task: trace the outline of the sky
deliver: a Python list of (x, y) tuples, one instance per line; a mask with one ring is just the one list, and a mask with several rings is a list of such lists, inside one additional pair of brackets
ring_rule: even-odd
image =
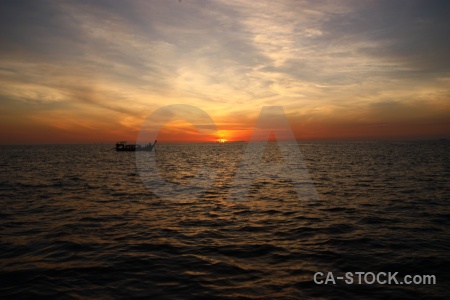
[(2, 144), (55, 143), (107, 143), (122, 140), (134, 141), (144, 121), (156, 111), (168, 105), (187, 104), (200, 108), (212, 118), (217, 129), (216, 134), (202, 136), (191, 123), (181, 120), (173, 120), (162, 127), (158, 138), (164, 141), (248, 140), (263, 106), (282, 106), (297, 140), (397, 140), (450, 138), (450, 1), (422, 0), (333, 1), (161, 0), (133, 1), (104, 0), (90, 1), (18, 1), (6, 0), (0, 2), (0, 135)]

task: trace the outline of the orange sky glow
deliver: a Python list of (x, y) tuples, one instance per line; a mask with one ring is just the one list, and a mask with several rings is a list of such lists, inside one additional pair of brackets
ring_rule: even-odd
[(187, 142), (248, 141), (263, 106), (282, 106), (295, 137), (298, 141), (321, 140), (404, 140), (450, 138), (450, 39), (450, 26), (446, 14), (426, 2), (346, 1), (250, 1), (238, 0), (196, 1), (156, 1), (134, 1), (86, 2), (2, 3), (0, 19), (0, 135), (2, 144), (67, 143), (114, 143), (120, 140), (135, 141), (144, 121), (156, 110), (171, 104), (189, 104), (204, 110), (214, 121), (218, 131), (203, 135), (191, 124), (181, 118), (164, 125), (158, 135), (158, 142)]

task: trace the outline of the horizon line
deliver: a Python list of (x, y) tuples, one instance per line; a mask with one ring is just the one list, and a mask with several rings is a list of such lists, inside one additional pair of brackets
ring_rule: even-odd
[[(440, 137), (434, 138), (427, 137), (423, 138), (384, 138), (376, 139), (352, 138), (344, 139), (346, 138), (326, 139), (298, 139), (294, 140), (298, 143), (325, 142), (347, 143), (358, 142), (358, 143), (365, 142), (369, 143), (378, 142), (435, 142), (450, 141), (450, 137)], [(113, 142), (109, 141), (97, 142), (55, 142), (33, 143), (1, 143), (0, 141), (0, 146), (15, 146), (38, 145), (113, 145), (117, 143), (117, 141)], [(158, 144), (224, 144), (247, 143), (251, 142), (247, 140), (238, 140), (236, 141), (228, 141), (224, 142), (214, 141), (158, 141)], [(283, 140), (273, 140), (261, 141), (263, 140), (255, 142), (290, 142)], [(130, 142), (126, 142), (129, 144), (136, 144), (135, 140)]]

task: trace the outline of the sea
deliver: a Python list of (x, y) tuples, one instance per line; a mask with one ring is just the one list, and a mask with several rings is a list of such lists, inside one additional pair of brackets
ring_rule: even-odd
[[(294, 148), (301, 156), (286, 157), (282, 143), (266, 142), (259, 158), (248, 161), (249, 144), (243, 143), (157, 144), (156, 151), (147, 155), (155, 163), (151, 173), (165, 187), (157, 191), (143, 172), (134, 152), (115, 152), (110, 144), (76, 145), (0, 145), (0, 299), (450, 299), (450, 141), (410, 142), (300, 142)], [(297, 190), (303, 185), (309, 187), (309, 198)], [(406, 284), (405, 275), (411, 275), (419, 284)], [(436, 281), (425, 284), (424, 275), (431, 275)], [(194, 184), (202, 175), (204, 179), (200, 188)], [(240, 197), (231, 196), (232, 191), (240, 193)], [(389, 274), (398, 281), (388, 280)]]

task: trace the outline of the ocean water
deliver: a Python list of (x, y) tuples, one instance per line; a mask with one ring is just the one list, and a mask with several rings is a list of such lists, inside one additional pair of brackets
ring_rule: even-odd
[[(59, 145), (1, 146), (0, 167), (0, 298), (123, 299), (135, 298), (148, 299), (448, 299), (450, 295), (450, 142), (368, 142), (364, 143), (303, 143), (299, 145), (305, 165), (316, 192), (316, 199), (300, 199), (292, 182), (276, 175), (276, 171), (253, 180), (250, 187), (242, 189), (245, 198), (236, 202), (228, 192), (242, 182), (236, 181), (243, 165), (246, 143), (204, 144), (159, 144), (154, 154), (159, 176), (170, 184), (184, 186), (184, 197), (174, 199), (148, 189), (137, 170), (135, 153), (108, 151), (114, 145)], [(312, 278), (316, 272), (333, 272), (337, 277), (349, 272), (399, 272), (398, 279), (405, 275), (436, 275), (435, 285), (375, 284), (348, 284), (338, 280), (336, 284), (316, 284)], [(261, 163), (274, 166), (287, 163), (281, 154), (279, 144), (267, 143)], [(210, 170), (202, 175), (214, 174), (202, 192), (196, 197), (191, 185), (196, 173), (206, 166)], [(262, 169), (260, 164), (249, 165), (256, 171)]]

